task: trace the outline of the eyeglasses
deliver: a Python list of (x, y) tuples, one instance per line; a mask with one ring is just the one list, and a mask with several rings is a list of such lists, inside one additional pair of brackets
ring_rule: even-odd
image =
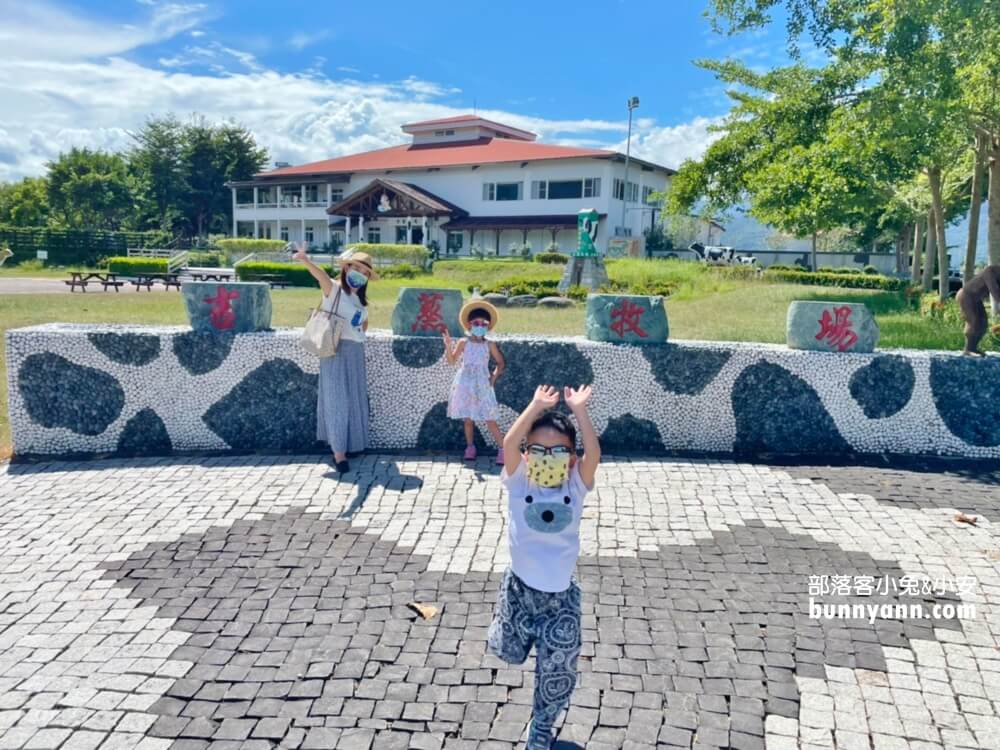
[(526, 446), (526, 450), (529, 455), (540, 457), (546, 455), (561, 456), (570, 454), (571, 450), (567, 446), (559, 445), (549, 447), (535, 443)]

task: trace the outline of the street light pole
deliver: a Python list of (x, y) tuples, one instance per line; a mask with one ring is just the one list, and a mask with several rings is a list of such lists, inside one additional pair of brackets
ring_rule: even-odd
[(626, 211), (628, 195), (628, 178), (630, 155), (630, 145), (632, 122), (632, 111), (639, 106), (639, 100), (637, 96), (632, 96), (627, 100), (628, 116), (628, 130), (626, 152), (624, 173), (623, 196), (622, 219), (621, 229), (624, 235), (626, 224)]

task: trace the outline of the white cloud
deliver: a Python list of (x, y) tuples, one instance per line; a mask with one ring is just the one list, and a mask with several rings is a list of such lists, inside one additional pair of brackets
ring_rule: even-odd
[[(469, 112), (440, 102), (461, 92), (454, 87), (413, 77), (393, 82), (330, 79), (315, 66), (294, 73), (270, 70), (253, 54), (217, 43), (189, 46), (160, 59), (157, 67), (123, 58), (123, 53), (170, 35), (187, 35), (197, 19), (177, 9), (195, 6), (157, 5), (147, 21), (126, 32), (44, 6), (26, 7), (0, 0), (0, 6), (11, 21), (0, 34), (19, 28), (18, 54), (0, 56), (0, 181), (44, 173), (45, 162), (74, 146), (119, 150), (132, 146), (130, 135), (151, 115), (200, 113), (212, 121), (234, 120), (247, 126), (275, 160), (302, 163), (406, 142), (400, 124)], [(480, 115), (538, 133), (544, 141), (624, 149), (625, 121), (543, 119), (499, 110), (479, 110)], [(632, 153), (664, 165), (677, 166), (683, 158), (696, 155), (712, 140), (705, 130), (712, 120), (702, 118), (666, 128), (645, 117), (634, 122)], [(53, 37), (67, 44), (59, 54), (49, 54)], [(47, 24), (35, 26), (40, 7), (45, 9)]]
[(317, 32), (300, 32), (293, 34), (289, 40), (290, 46), (296, 50), (300, 50), (324, 40), (331, 36), (330, 30), (321, 30)]

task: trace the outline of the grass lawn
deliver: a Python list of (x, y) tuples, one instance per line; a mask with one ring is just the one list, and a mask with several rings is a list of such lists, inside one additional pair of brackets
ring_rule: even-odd
[[(611, 280), (633, 282), (670, 279), (678, 288), (667, 304), (671, 339), (685, 339), (784, 343), (787, 304), (796, 299), (864, 302), (875, 314), (881, 329), (881, 348), (960, 349), (963, 342), (961, 326), (923, 317), (911, 310), (900, 293), (770, 283), (723, 278), (694, 263), (626, 260), (609, 263)], [(126, 294), (22, 294), (0, 297), (0, 335), (8, 329), (50, 322), (165, 324), (184, 325), (187, 319), (178, 293), (159, 292)], [(370, 312), (372, 327), (388, 328), (398, 289), (403, 286), (452, 287), (467, 293), (468, 285), (483, 285), (514, 277), (559, 278), (561, 266), (511, 261), (472, 260), (437, 262), (434, 275), (407, 279), (384, 279), (371, 285)], [(546, 333), (554, 335), (583, 335), (584, 306), (580, 304), (568, 309), (514, 308), (502, 310), (500, 333)], [(273, 324), (278, 327), (303, 325), (309, 310), (318, 302), (318, 290), (309, 289), (272, 290)], [(10, 452), (4, 341), (0, 341), (0, 458)], [(22, 276), (64, 277), (65, 271), (26, 273)], [(16, 268), (0, 268), (0, 277), (19, 275)]]

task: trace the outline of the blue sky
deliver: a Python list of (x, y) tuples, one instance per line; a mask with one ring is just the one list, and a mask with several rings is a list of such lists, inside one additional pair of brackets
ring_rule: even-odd
[(627, 96), (641, 97), (633, 138), (635, 153), (671, 167), (701, 152), (710, 141), (709, 126), (728, 110), (728, 98), (711, 75), (691, 64), (694, 58), (734, 56), (758, 67), (785, 60), (782, 28), (729, 39), (711, 33), (703, 0), (576, 2), (441, 2), (368, 2), (247, 0), (190, 2), (65, 0), (28, 3), (0, 0), (0, 157), (0, 180), (43, 172), (45, 160), (74, 145), (116, 149), (129, 146), (129, 134), (150, 114), (201, 112), (213, 120), (234, 119), (250, 127), (275, 158), (299, 163), (403, 142), (398, 125), (408, 121), (477, 111), (539, 133), (544, 141), (624, 148)]

